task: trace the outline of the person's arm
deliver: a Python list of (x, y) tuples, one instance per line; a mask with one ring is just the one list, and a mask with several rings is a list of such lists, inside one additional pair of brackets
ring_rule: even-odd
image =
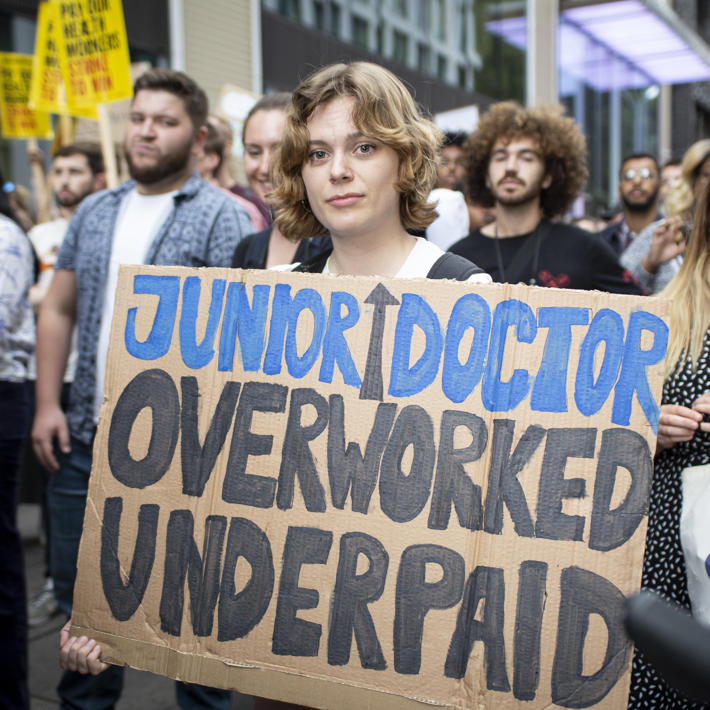
[(94, 640), (84, 636), (77, 638), (70, 635), (71, 619), (69, 619), (60, 632), (60, 665), (63, 669), (86, 674), (97, 675), (107, 669), (108, 665), (100, 660), (101, 646)]
[(71, 270), (56, 270), (40, 311), (37, 328), (36, 358), (37, 362), (36, 411), (32, 432), (33, 448), (41, 464), (51, 472), (56, 472), (59, 467), (52, 448), (55, 437), (63, 454), (70, 452), (69, 433), (66, 418), (60, 406), (61, 387), (71, 346), (71, 339), (76, 317), (77, 294), (75, 273)]
[(215, 267), (230, 267), (236, 247), (243, 238), (255, 232), (254, 228), (246, 211), (232, 200), (224, 196), (224, 202), (216, 218), (209, 238), (208, 249), (206, 256), (206, 266)]

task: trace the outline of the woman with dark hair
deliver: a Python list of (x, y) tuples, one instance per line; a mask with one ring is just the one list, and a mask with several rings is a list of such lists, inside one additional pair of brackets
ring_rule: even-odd
[[(656, 454), (649, 504), (649, 519), (641, 587), (654, 591), (669, 600), (686, 607), (690, 606), (685, 567), (680, 538), (681, 488), (681, 473), (684, 468), (710, 462), (710, 425), (705, 417), (710, 414), (710, 235), (710, 189), (706, 185), (697, 202), (694, 223), (680, 270), (660, 296), (670, 299), (669, 337), (666, 358), (666, 376), (659, 418)], [(668, 685), (638, 650), (634, 658), (629, 703), (629, 708), (692, 708), (697, 706)]]
[[(16, 517), (19, 492), (19, 468), (23, 443), (28, 431), (30, 410), (25, 383), (28, 365), (35, 342), (34, 319), (28, 297), (29, 290), (34, 280), (33, 252), (29, 241), (16, 221), (4, 192), (0, 191), (0, 551), (0, 694), (0, 706), (5, 710), (25, 709), (29, 707), (27, 684), (27, 628), (23, 555)], [(5, 182), (0, 174), (0, 185)]]
[[(291, 94), (287, 93), (266, 94), (252, 107), (245, 120), (242, 136), (244, 147), (244, 165), (249, 187), (269, 209), (273, 209), (271, 167), (273, 157), (281, 141), (286, 121), (286, 113), (291, 103)], [(232, 268), (243, 268), (260, 269), (307, 260), (329, 246), (330, 242), (327, 238), (309, 239), (298, 242), (286, 239), (276, 224), (271, 224), (267, 229), (253, 234), (242, 240), (236, 248), (232, 262)]]

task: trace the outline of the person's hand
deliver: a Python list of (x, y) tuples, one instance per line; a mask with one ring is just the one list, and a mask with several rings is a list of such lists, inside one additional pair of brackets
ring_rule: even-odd
[(77, 638), (70, 635), (71, 618), (64, 626), (60, 632), (60, 665), (63, 669), (86, 674), (97, 675), (107, 669), (108, 665), (100, 660), (101, 648), (96, 641), (84, 636)]
[(655, 274), (660, 266), (666, 263), (685, 251), (685, 242), (681, 231), (682, 221), (679, 215), (665, 220), (654, 231), (649, 249), (641, 264), (648, 273)]
[(41, 149), (35, 145), (33, 146), (29, 141), (26, 150), (27, 158), (29, 163), (33, 165), (38, 165), (44, 168), (44, 155)]
[(697, 412), (703, 415), (708, 415), (704, 417), (699, 429), (705, 432), (710, 432), (710, 392), (706, 392), (693, 403), (692, 408)]
[(33, 449), (41, 465), (51, 473), (56, 473), (60, 467), (54, 453), (53, 443), (56, 436), (60, 451), (65, 454), (70, 453), (70, 437), (65, 415), (59, 406), (52, 406), (38, 407), (34, 421), (31, 433)]
[(657, 442), (657, 451), (669, 448), (680, 442), (690, 441), (700, 426), (705, 430), (706, 424), (701, 425), (703, 417), (701, 412), (695, 409), (678, 405), (664, 404), (660, 409)]

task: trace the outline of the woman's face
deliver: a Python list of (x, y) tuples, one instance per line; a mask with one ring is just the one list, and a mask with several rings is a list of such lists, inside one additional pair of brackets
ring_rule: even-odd
[(249, 119), (245, 127), (244, 136), (244, 167), (249, 186), (263, 202), (270, 203), (266, 196), (273, 188), (270, 179), (269, 167), (272, 154), (282, 139), (285, 123), (285, 112), (280, 109), (269, 109), (256, 111)]
[(696, 202), (702, 194), (704, 189), (710, 180), (710, 157), (709, 155), (701, 165), (698, 171), (693, 188), (694, 197)]
[(395, 186), (398, 179), (399, 159), (394, 149), (373, 138), (363, 135), (353, 123), (352, 112), (355, 100), (351, 97), (342, 97), (318, 106), (307, 122), (309, 137), (308, 155), (302, 169), (302, 175), (311, 209), (318, 220), (334, 237), (355, 238), (362, 236), (381, 235), (385, 238), (395, 230), (402, 230), (399, 208), (400, 195)]

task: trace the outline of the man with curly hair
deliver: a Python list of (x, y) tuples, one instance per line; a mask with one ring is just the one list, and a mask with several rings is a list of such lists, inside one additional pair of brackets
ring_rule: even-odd
[(619, 293), (641, 294), (642, 290), (633, 277), (621, 267), (609, 245), (591, 234), (572, 226), (556, 221), (571, 204), (586, 181), (585, 140), (573, 119), (562, 116), (560, 107), (524, 109), (511, 101), (494, 105), (481, 119), (478, 128), (469, 137), (464, 147), (467, 171), (466, 187), (469, 198), (480, 205), (497, 208), (495, 221), (473, 232), (448, 250), (474, 261), (492, 276), (494, 281), (564, 288), (593, 289)]

